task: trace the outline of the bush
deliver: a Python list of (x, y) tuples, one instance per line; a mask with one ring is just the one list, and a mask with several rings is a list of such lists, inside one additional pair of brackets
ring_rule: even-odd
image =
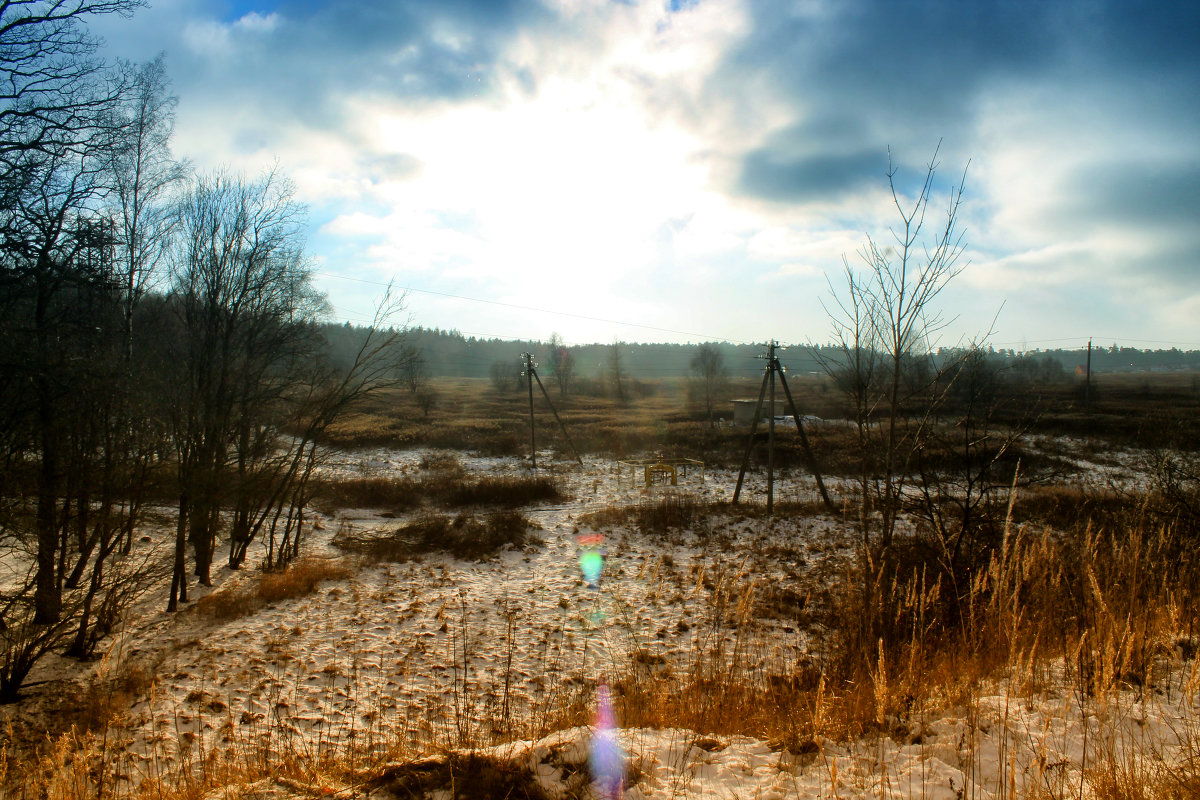
[(446, 509), (489, 505), (510, 508), (541, 502), (555, 502), (566, 499), (556, 481), (548, 476), (487, 476), (476, 479), (468, 478), (457, 461), (439, 457), (432, 457), (421, 463), (428, 473), (418, 477), (376, 477), (321, 481), (314, 486), (314, 497), (321, 508), (328, 510), (345, 507), (383, 509), (395, 512), (409, 511), (429, 502)]
[(427, 514), (400, 528), (376, 532), (339, 534), (333, 541), (334, 546), (378, 561), (403, 561), (420, 552), (444, 552), (465, 560), (484, 560), (507, 547), (517, 548), (540, 543), (528, 532), (537, 527), (520, 513), (508, 510), (490, 512), (481, 519), (470, 514), (461, 513), (453, 517), (439, 514)]
[(665, 534), (671, 530), (693, 527), (708, 518), (713, 508), (712, 504), (697, 500), (689, 495), (672, 493), (655, 500), (645, 500), (636, 505), (604, 508), (581, 516), (580, 523), (595, 527), (614, 527), (629, 524), (643, 534)]
[(565, 499), (556, 482), (551, 477), (485, 477), (474, 481), (463, 481), (449, 485), (439, 492), (439, 505), (446, 508), (454, 508), (466, 506), (493, 505), (510, 508), (540, 502), (553, 502)]
[(326, 580), (340, 580), (350, 576), (353, 572), (343, 561), (331, 559), (307, 558), (294, 562), (282, 570), (261, 573), (256, 583), (246, 587), (235, 587), (216, 591), (197, 601), (193, 608), (195, 612), (218, 621), (226, 621), (251, 615), (264, 606), (281, 600), (298, 598), (312, 593), (320, 583)]
[(323, 509), (350, 508), (363, 508), (401, 510), (415, 508), (420, 504), (425, 493), (421, 484), (417, 481), (407, 477), (384, 477), (380, 476), (334, 480), (314, 481), (312, 485), (315, 500)]

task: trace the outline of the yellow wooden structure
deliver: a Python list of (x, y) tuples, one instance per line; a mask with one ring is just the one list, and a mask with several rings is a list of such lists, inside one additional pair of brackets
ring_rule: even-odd
[(702, 483), (704, 462), (696, 459), (658, 457), (652, 458), (618, 460), (617, 465), (618, 488), (622, 488), (628, 475), (628, 488), (633, 488), (640, 483), (645, 488), (662, 485), (678, 486), (681, 479), (686, 482), (698, 471)]

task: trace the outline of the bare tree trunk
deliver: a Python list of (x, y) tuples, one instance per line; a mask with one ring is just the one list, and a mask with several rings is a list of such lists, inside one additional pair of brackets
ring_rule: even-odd
[(176, 531), (172, 582), (167, 612), (177, 611), (179, 602), (187, 602), (186, 549), (190, 502), (188, 495), (184, 492), (180, 495)]

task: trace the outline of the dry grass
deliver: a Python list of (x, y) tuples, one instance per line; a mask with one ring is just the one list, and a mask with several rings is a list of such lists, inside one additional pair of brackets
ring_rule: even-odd
[[(487, 379), (437, 378), (432, 383), (440, 398), (437, 407), (426, 417), (409, 391), (381, 392), (355, 413), (338, 421), (328, 433), (328, 443), (349, 448), (383, 445), (398, 447), (424, 446), (475, 451), (484, 455), (526, 455), (529, 443), (528, 402), (525, 391), (496, 391)], [(1085, 414), (1077, 381), (1038, 385), (1033, 401), (1040, 413), (1032, 420), (1032, 432), (1068, 435), (1145, 446), (1200, 449), (1200, 393), (1195, 390), (1195, 375), (1102, 375), (1095, 378), (1092, 404)], [(579, 393), (552, 399), (580, 451), (617, 457), (658, 450), (701, 459), (715, 466), (739, 465), (746, 441), (745, 429), (710, 429), (702, 418), (704, 413), (689, 402), (687, 380), (662, 378), (650, 391), (627, 402)], [(854, 476), (861, 465), (862, 455), (856, 433), (848, 426), (830, 426), (810, 431), (812, 445), (824, 475)], [(851, 409), (825, 376), (792, 375), (788, 382), (800, 410), (827, 419), (852, 419)], [(996, 400), (994, 423), (1001, 426), (1030, 423), (1030, 386), (1002, 381)], [(539, 445), (569, 456), (569, 447), (544, 400), (534, 398)], [(778, 429), (777, 466), (803, 465), (804, 461), (793, 432)], [(757, 379), (734, 379), (729, 385), (728, 398), (754, 398), (760, 388)], [(1020, 455), (1025, 474), (1054, 469), (1054, 460), (1026, 451)], [(756, 446), (754, 457), (758, 464), (766, 448)]]
[(471, 506), (494, 506), (513, 508), (541, 502), (557, 502), (566, 498), (554, 479), (545, 476), (525, 477), (489, 476), (470, 481), (464, 481), (445, 486), (438, 493), (438, 501), (443, 507), (452, 508)]
[(471, 477), (461, 470), (438, 464), (432, 469), (414, 476), (402, 476), (326, 479), (314, 482), (315, 502), (329, 513), (339, 508), (369, 508), (401, 513), (430, 504), (446, 509), (480, 506), (512, 508), (543, 502), (558, 502), (566, 498), (557, 481), (550, 476), (495, 476)]
[(644, 499), (640, 503), (624, 506), (612, 506), (582, 515), (579, 520), (581, 524), (598, 528), (630, 527), (643, 534), (664, 535), (671, 531), (706, 525), (710, 516), (717, 507), (713, 504), (699, 500), (689, 494), (672, 492), (653, 498)]
[[(919, 547), (900, 548), (886, 567), (865, 560), (837, 566), (838, 573), (822, 576), (827, 601), (817, 613), (803, 588), (768, 584), (748, 572), (708, 576), (710, 603), (693, 613), (694, 648), (687, 660), (672, 663), (640, 644), (624, 674), (609, 675), (619, 718), (623, 726), (687, 728), (705, 733), (763, 737), (798, 754), (820, 754), (825, 743), (888, 736), (902, 743), (920, 736), (921, 722), (958, 707), (974, 725), (982, 687), (1002, 684), (1013, 698), (1029, 696), (1053, 684), (1082, 708), (1100, 708), (1127, 692), (1150, 698), (1182, 671), (1195, 673), (1200, 636), (1200, 553), (1172, 527), (1152, 524), (1117, 497), (1056, 488), (1023, 497), (1026, 517), (1047, 517), (1055, 529), (1008, 526), (1000, 547), (960, 586), (923, 561)], [(1167, 758), (1154, 742), (1107, 748), (1092, 740), (1077, 784), (1059, 783), (1008, 791), (1006, 798), (1061, 800), (1081, 794), (1104, 800), (1184, 800), (1200, 792), (1200, 726), (1174, 733), (1183, 744)], [(483, 558), (503, 547), (528, 544), (529, 521), (516, 512), (498, 511), (484, 516), (428, 514), (393, 532), (339, 541), (343, 548), (376, 559), (403, 559), (425, 550), (444, 550), (463, 558)], [(198, 797), (215, 787), (281, 775), (316, 787), (321, 776), (361, 774), (364, 755), (349, 741), (343, 750), (315, 760), (296, 753), (216, 753), (212, 763), (143, 785), (147, 795), (172, 800)], [(97, 718), (50, 743), (28, 770), (0, 754), (0, 779), (22, 774), (14, 797), (98, 797), (104, 793), (95, 776), (104, 743), (86, 730), (119, 705), (89, 702)], [(243, 591), (217, 592), (195, 604), (202, 613), (223, 620), (251, 612), (263, 604), (307, 594), (322, 580), (345, 577), (345, 563), (312, 560), (269, 575)], [(752, 516), (758, 511), (716, 507), (682, 495), (668, 495), (628, 507), (608, 509), (580, 518), (584, 526), (633, 528), (651, 536), (708, 526), (715, 512)], [(533, 737), (558, 727), (587, 722), (591, 712), (587, 687), (547, 692), (546, 706), (523, 720), (505, 719), (506, 737)], [(763, 621), (813, 619), (825, 633), (806, 659), (785, 663), (771, 657), (771, 638), (779, 628)], [(524, 779), (488, 764), (452, 763), (475, 796), (526, 791)], [(426, 785), (413, 772), (391, 772), (389, 779), (405, 790)], [(491, 743), (467, 720), (464, 742)], [(454, 474), (453, 463), (429, 463), (427, 473)], [(409, 743), (391, 754), (408, 758), (418, 754)]]
[[(1064, 667), (1068, 688), (1091, 703), (1103, 703), (1123, 690), (1145, 691), (1164, 685), (1183, 657), (1196, 657), (1178, 641), (1192, 642), (1200, 612), (1200, 570), (1193, 555), (1181, 553), (1180, 543), (1168, 528), (1111, 535), (1086, 530), (1076, 536), (1015, 531), (957, 601), (946, 586), (919, 569), (880, 586), (878, 574), (851, 567), (844, 575), (831, 612), (821, 620), (828, 631), (827, 644), (799, 663), (772, 664), (768, 639), (755, 626), (773, 587), (745, 575), (717, 583), (709, 625), (735, 633), (732, 640), (706, 636), (689, 661), (657, 675), (635, 670), (616, 683), (623, 722), (629, 726), (686, 727), (697, 731), (765, 737), (803, 754), (825, 739), (844, 742), (883, 734), (905, 742), (920, 721), (955, 707), (970, 707), (985, 682), (1004, 678), (1016, 693), (1035, 691), (1055, 663)], [(1137, 780), (1155, 790), (1146, 797), (1175, 798), (1175, 787), (1192, 787), (1200, 780), (1200, 760), (1190, 757), (1153, 780)], [(1129, 767), (1098, 757), (1089, 774), (1092, 783), (1129, 784)], [(808, 601), (794, 598), (797, 617)]]
[(504, 548), (520, 548), (539, 543), (529, 532), (537, 527), (520, 513), (510, 510), (498, 510), (484, 515), (482, 519), (470, 514), (461, 513), (453, 517), (439, 514), (426, 514), (399, 528), (361, 533), (348, 531), (340, 533), (333, 540), (334, 545), (348, 552), (356, 553), (374, 561), (405, 561), (420, 553), (445, 552), (463, 560), (482, 560), (492, 557)]
[[(771, 587), (751, 574), (713, 575), (711, 601), (695, 624), (697, 644), (688, 662), (671, 663), (645, 647), (634, 650), (629, 671), (611, 680), (621, 725), (681, 728), (712, 734), (745, 734), (765, 738), (795, 754), (819, 756), (827, 742), (887, 736), (904, 743), (920, 736), (921, 722), (955, 706), (973, 708), (984, 682), (1002, 678), (1016, 698), (1038, 690), (1059, 665), (1068, 695), (1097, 708), (1120, 692), (1168, 685), (1183, 658), (1195, 659), (1200, 570), (1169, 529), (1055, 534), (1012, 529), (1004, 545), (967, 588), (957, 616), (944, 613), (949, 588), (919, 571), (895, 574), (891, 585), (862, 590), (871, 573), (850, 567), (828, 618), (828, 645), (801, 662), (781, 663), (769, 659), (771, 629), (759, 625), (761, 601)], [(144, 786), (154, 797), (181, 800), (232, 782), (244, 785), (262, 776), (283, 776), (311, 789), (332, 778), (369, 775), (375, 785), (413, 789), (439, 785), (449, 769), (477, 796), (535, 796), (525, 777), (497, 764), (437, 761), (428, 769), (370, 769), (347, 742), (344, 751), (314, 762), (297, 753), (257, 754), (250, 760), (234, 748), (186, 776), (181, 773)], [(1177, 757), (1162, 760), (1152, 744), (1107, 751), (1093, 741), (1081, 779), (1088, 795), (1103, 800), (1180, 800), (1194, 796), (1200, 777), (1196, 730), (1178, 733), (1184, 744)], [(13, 797), (96, 797), (97, 738), (73, 733), (53, 743)], [(589, 720), (586, 692), (561, 692), (539, 717), (511, 723), (507, 735), (521, 738)], [(1010, 798), (1064, 800), (1078, 795), (1078, 784), (1065, 782), (1010, 790)], [(414, 539), (438, 543), (455, 530), (455, 520), (443, 518), (409, 534)], [(412, 750), (396, 750), (392, 756), (415, 755)], [(296, 578), (297, 592), (309, 583)]]
[(318, 479), (311, 482), (316, 504), (328, 512), (341, 508), (364, 508), (403, 511), (418, 507), (426, 497), (421, 481), (405, 476), (378, 476), (334, 479)]
[(251, 615), (264, 606), (276, 602), (310, 595), (325, 580), (343, 580), (353, 574), (352, 566), (341, 560), (318, 558), (303, 558), (278, 571), (264, 572), (251, 585), (218, 590), (198, 600), (192, 607), (192, 612), (217, 621), (226, 621)]

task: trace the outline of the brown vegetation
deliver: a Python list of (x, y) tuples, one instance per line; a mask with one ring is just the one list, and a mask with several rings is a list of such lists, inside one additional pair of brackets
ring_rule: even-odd
[(323, 581), (344, 579), (353, 574), (352, 566), (342, 561), (323, 558), (305, 557), (290, 564), (282, 569), (262, 572), (249, 586), (219, 589), (198, 600), (192, 607), (192, 612), (218, 621), (226, 621), (251, 615), (267, 604), (310, 595)]
[(428, 474), (334, 479), (319, 479), (312, 482), (316, 504), (331, 512), (339, 508), (367, 508), (385, 510), (397, 513), (413, 510), (427, 504), (448, 509), (476, 506), (515, 508), (541, 502), (562, 501), (565, 497), (554, 478), (545, 475), (525, 476), (493, 476), (469, 477), (462, 473), (439, 470)]
[(453, 517), (428, 513), (399, 528), (362, 533), (340, 532), (333, 540), (334, 545), (348, 552), (355, 553), (376, 561), (404, 561), (420, 553), (445, 552), (463, 560), (482, 560), (490, 557), (506, 547), (521, 548), (538, 542), (529, 532), (536, 526), (520, 513), (508, 509), (489, 512), (481, 519), (471, 514), (461, 513)]

